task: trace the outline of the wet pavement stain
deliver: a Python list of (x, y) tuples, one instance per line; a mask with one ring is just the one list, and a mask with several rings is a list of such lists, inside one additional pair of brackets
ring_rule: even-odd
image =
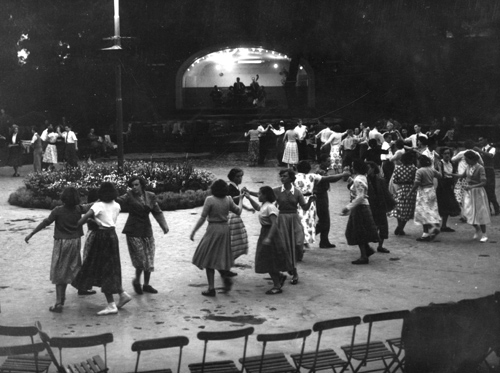
[(252, 315), (244, 316), (217, 316), (211, 314), (203, 318), (206, 320), (217, 321), (227, 321), (236, 323), (241, 324), (245, 324), (258, 325), (262, 324), (268, 320), (264, 318), (259, 318)]

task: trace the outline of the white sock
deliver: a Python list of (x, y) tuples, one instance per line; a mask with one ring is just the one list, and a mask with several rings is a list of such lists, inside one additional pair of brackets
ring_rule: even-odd
[(422, 235), (422, 237), (428, 237), (429, 235), (429, 234), (424, 232)]

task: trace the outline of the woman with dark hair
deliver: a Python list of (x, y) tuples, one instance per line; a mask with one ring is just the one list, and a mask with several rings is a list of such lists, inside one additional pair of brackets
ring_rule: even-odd
[[(78, 222), (78, 226), (81, 227), (91, 218), (95, 220), (99, 227), (96, 232), (92, 247), (89, 250), (86, 258), (79, 273), (73, 282), (73, 286), (79, 289), (89, 289), (93, 286), (99, 286), (104, 294), (108, 303), (106, 308), (98, 312), (97, 315), (101, 316), (114, 314), (133, 298), (123, 290), (122, 284), (121, 267), (118, 238), (115, 229), (117, 219), (121, 209), (119, 204), (114, 201), (117, 197), (117, 192), (113, 184), (109, 182), (103, 182), (98, 191), (98, 195), (99, 201), (94, 203), (90, 209)], [(119, 294), (119, 302), (115, 305), (113, 294)]]
[(331, 164), (331, 168), (336, 175), (342, 172), (342, 158), (340, 152), (340, 146), (342, 138), (348, 131), (342, 132), (340, 125), (335, 125), (332, 129), (333, 131), (329, 138), (321, 147), (322, 148), (328, 146), (329, 144), (331, 148), (330, 152)]
[[(231, 248), (234, 260), (243, 255), (248, 253), (248, 235), (243, 221), (239, 215), (229, 212), (228, 222), (230, 230), (230, 234)], [(241, 184), (244, 173), (242, 169), (233, 167), (227, 175), (229, 180), (228, 187), (228, 194), (233, 200), (235, 204), (239, 204), (239, 200), (243, 197), (239, 185)], [(224, 275), (231, 277), (236, 276), (237, 273), (229, 271)], [(250, 210), (243, 205), (242, 208)]]
[(55, 166), (58, 162), (57, 140), (61, 136), (51, 125), (47, 129), (47, 135), (46, 142), (47, 140), (47, 145), (44, 152), (42, 160), (44, 163), (51, 164), (51, 166), (48, 166), (50, 170), (54, 170)]
[(369, 204), (375, 224), (376, 225), (379, 237), (377, 251), (383, 253), (390, 253), (390, 251), (383, 247), (384, 240), (388, 239), (388, 225), (387, 214), (394, 208), (395, 202), (390, 196), (387, 185), (384, 179), (380, 177), (380, 167), (374, 162), (366, 162), (368, 166), (367, 176), (368, 184), (368, 198)]
[(360, 252), (360, 258), (352, 262), (352, 264), (359, 265), (369, 264), (369, 257), (376, 252), (369, 245), (370, 242), (378, 242), (379, 238), (376, 225), (373, 218), (368, 199), (368, 182), (366, 176), (368, 168), (365, 162), (359, 159), (355, 159), (352, 164), (353, 179), (350, 188), (352, 201), (342, 211), (343, 216), (349, 214), (349, 217), (345, 233), (348, 245), (358, 245)]
[[(135, 291), (138, 295), (144, 292), (155, 294), (159, 292), (149, 284), (151, 275), (154, 270), (155, 242), (149, 215), (152, 214), (165, 235), (170, 231), (162, 211), (157, 202), (155, 194), (146, 190), (146, 182), (143, 178), (136, 176), (132, 176), (128, 181), (129, 191), (116, 199), (122, 209), (127, 210), (129, 214), (122, 233), (126, 234), (128, 248), (131, 260), (135, 270), (135, 278), (131, 281)], [(140, 278), (144, 271), (144, 285), (141, 287)]]
[(293, 265), (291, 284), (298, 284), (298, 275), (296, 267), (297, 261), (301, 261), (303, 256), (304, 236), (304, 229), (301, 223), (297, 210), (299, 205), (304, 210), (308, 210), (316, 198), (314, 195), (306, 202), (300, 190), (294, 187), (294, 183), (296, 179), (295, 173), (289, 169), (285, 169), (278, 172), (283, 186), (272, 189), (276, 197), (276, 202), (279, 211), (278, 220), (278, 227), (284, 245), (286, 249), (287, 260), (291, 261)]
[(451, 162), (451, 156), (452, 152), (450, 148), (444, 146), (440, 151), (441, 160), (440, 161), (440, 171), (442, 175), (438, 182), (438, 186), (436, 191), (439, 213), (442, 219), (441, 232), (455, 232), (455, 230), (447, 226), (448, 216), (456, 216), (460, 215), (461, 209), (455, 197), (454, 190), (453, 165)]
[(278, 229), (278, 210), (274, 203), (276, 199), (273, 189), (268, 186), (264, 186), (259, 189), (258, 198), (261, 205), (251, 198), (250, 193), (244, 193), (255, 210), (259, 211), (259, 221), (261, 225), (261, 229), (257, 245), (255, 260), (255, 273), (269, 273), (273, 283), (273, 287), (265, 292), (269, 295), (274, 295), (282, 293), (282, 287), (288, 276), (281, 274), (281, 271), (292, 271), (294, 267), (290, 256), (286, 254), (286, 250), (283, 244), (283, 240)]
[(43, 151), (42, 140), (35, 126), (34, 125), (31, 129), (32, 135), (31, 146), (33, 149), (33, 160), (34, 172), (41, 172), (42, 170), (42, 159)]
[(80, 198), (77, 189), (73, 187), (68, 187), (63, 190), (60, 198), (64, 205), (55, 207), (47, 218), (42, 221), (32, 232), (25, 237), (25, 241), (27, 244), (33, 235), (55, 222), (54, 235), (54, 241), (50, 274), (50, 279), (56, 287), (56, 304), (48, 309), (52, 312), (61, 313), (65, 302), (65, 297), (67, 285), (73, 282), (82, 265), (80, 254), (81, 244), (81, 236), (83, 236), (83, 230), (78, 223), (83, 212), (80, 206)]
[[(395, 170), (398, 167), (402, 164), (401, 159), (406, 150), (404, 147), (404, 140), (400, 139), (397, 139), (394, 145), (394, 150), (393, 155), (388, 157), (388, 160), (394, 164), (393, 170), (394, 169)], [(397, 192), (397, 184), (394, 183), (394, 170), (393, 172), (390, 179), (390, 180), (388, 184), (389, 190), (393, 196), (396, 196)]]
[(23, 149), (22, 140), (19, 131), (19, 127), (15, 124), (12, 125), (12, 130), (10, 135), (7, 139), (8, 149), (8, 154), (7, 165), (13, 167), (14, 171), (13, 177), (19, 177), (20, 175), (18, 172), (19, 167), (21, 167), (23, 163), (22, 159)]
[(431, 159), (424, 155), (419, 155), (418, 162), (419, 167), (416, 172), (413, 186), (408, 195), (408, 196), (417, 191), (414, 219), (414, 223), (423, 225), (423, 235), (416, 240), (425, 242), (432, 241), (440, 232), (441, 218), (439, 214), (435, 187), (434, 186), (434, 178), (440, 179), (441, 175), (438, 171), (434, 169)]
[(406, 151), (401, 158), (401, 165), (395, 168), (393, 175), (393, 182), (397, 185), (396, 200), (397, 202), (396, 207), (393, 211), (393, 216), (397, 218), (398, 224), (394, 232), (395, 235), (405, 235), (404, 229), (407, 222), (414, 217), (416, 197), (416, 192), (409, 193), (412, 189), (415, 178), (416, 171), (417, 169), (414, 164), (415, 152), (411, 151)]
[[(209, 223), (206, 232), (200, 241), (193, 256), (192, 263), (201, 269), (205, 269), (208, 282), (208, 290), (202, 292), (202, 295), (212, 297), (216, 295), (214, 283), (214, 274), (215, 270), (229, 271), (234, 263), (231, 247), (230, 235), (228, 221), (228, 216), (230, 211), (237, 215), (241, 215), (242, 198), (239, 199), (238, 206), (233, 201), (228, 195), (228, 185), (223, 179), (217, 179), (210, 187), (212, 195), (206, 198), (201, 215), (190, 235), (190, 239), (194, 242), (194, 237), (197, 230), (203, 225), (207, 219)], [(230, 290), (232, 283), (229, 277), (224, 277), (224, 283), (227, 291)]]
[(467, 177), (467, 183), (464, 187), (463, 214), (467, 220), (467, 223), (473, 225), (476, 231), (472, 239), (479, 239), (481, 243), (487, 242), (488, 238), (486, 234), (486, 225), (491, 223), (489, 206), (487, 196), (484, 187), (486, 184), (486, 174), (483, 166), (479, 164), (480, 156), (474, 151), (469, 151), (465, 152), (464, 157), (467, 164), (466, 171), (458, 177)]

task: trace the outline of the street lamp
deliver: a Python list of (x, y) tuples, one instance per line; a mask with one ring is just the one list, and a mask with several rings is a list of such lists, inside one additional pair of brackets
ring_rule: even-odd
[(124, 159), (123, 138), (123, 104), (122, 99), (121, 76), (121, 66), (120, 53), (122, 50), (121, 44), (120, 27), (119, 4), (119, 0), (114, 0), (114, 36), (110, 38), (106, 38), (103, 40), (114, 40), (114, 45), (109, 48), (103, 48), (104, 51), (114, 51), (116, 54), (115, 76), (116, 84), (116, 132), (117, 148), (118, 168), (119, 174), (123, 172)]

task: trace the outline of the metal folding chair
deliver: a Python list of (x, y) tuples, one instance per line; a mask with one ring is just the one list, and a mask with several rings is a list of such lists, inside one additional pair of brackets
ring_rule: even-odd
[(174, 336), (172, 337), (165, 337), (161, 338), (140, 340), (133, 343), (131, 347), (132, 351), (137, 352), (137, 356), (135, 368), (134, 373), (172, 373), (172, 370), (167, 368), (161, 369), (143, 371), (145, 370), (138, 371), (140, 358), (143, 351), (147, 351), (171, 348), (179, 347), (179, 355), (177, 367), (177, 373), (180, 373), (181, 364), (183, 347), (189, 344), (189, 339), (184, 336)]

